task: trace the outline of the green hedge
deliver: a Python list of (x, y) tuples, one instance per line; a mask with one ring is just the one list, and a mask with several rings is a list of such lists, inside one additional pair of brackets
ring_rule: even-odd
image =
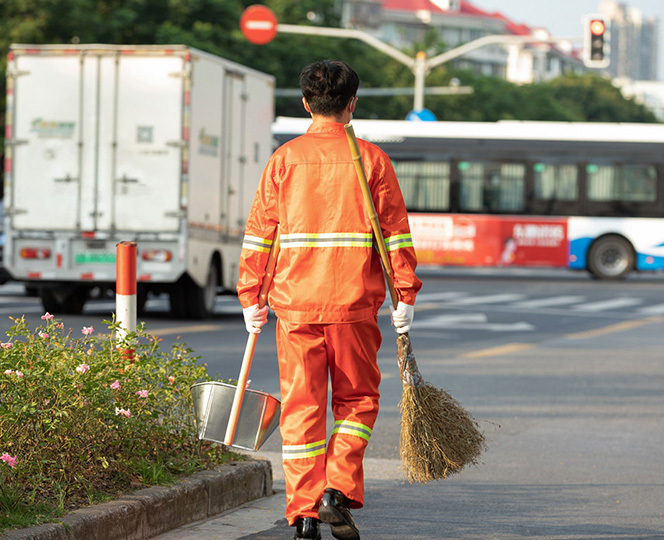
[(0, 529), (23, 526), (50, 519), (74, 508), (105, 500), (119, 493), (144, 486), (172, 482), (176, 477), (240, 457), (197, 438), (189, 387), (196, 382), (209, 379), (206, 368), (186, 345), (177, 343), (168, 351), (161, 351), (158, 338), (148, 334), (143, 326), (120, 342), (113, 338), (117, 325), (106, 320), (107, 330), (100, 334), (91, 327), (70, 330), (48, 313), (42, 316), (43, 325), (31, 331), (24, 318), (15, 319), (5, 341), (0, 342)]

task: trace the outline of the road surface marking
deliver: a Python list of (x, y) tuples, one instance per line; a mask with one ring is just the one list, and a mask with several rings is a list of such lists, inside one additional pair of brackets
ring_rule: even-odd
[(652, 318), (630, 321), (626, 321), (593, 330), (564, 335), (565, 338), (572, 339), (583, 339), (601, 336), (618, 332), (625, 331), (651, 324), (659, 323), (664, 321), (664, 317), (650, 317)]
[(422, 301), (426, 302), (435, 301), (448, 300), (468, 295), (469, 293), (465, 292), (453, 291), (448, 292), (432, 293), (423, 293), (417, 295), (417, 302)]
[(201, 325), (189, 326), (182, 326), (158, 329), (155, 329), (149, 332), (152, 335), (159, 337), (164, 335), (183, 334), (214, 331), (218, 331), (222, 329), (222, 325), (202, 324)]
[(504, 293), (506, 294), (500, 294), (480, 296), (475, 296), (468, 298), (451, 299), (446, 305), (451, 305), (455, 306), (462, 305), (472, 305), (518, 301), (522, 299), (526, 296), (522, 294)]
[(503, 345), (471, 352), (462, 355), (463, 358), (483, 358), (495, 356), (500, 356), (510, 354), (521, 351), (531, 349), (536, 347), (536, 344), (516, 343), (511, 343)]
[(633, 306), (643, 303), (643, 299), (639, 298), (617, 298), (614, 299), (589, 303), (576, 306), (570, 308), (579, 311), (595, 312)]
[(420, 329), (442, 329), (479, 330), (495, 332), (518, 331), (531, 331), (536, 328), (529, 323), (524, 321), (512, 323), (488, 323), (487, 315), (483, 313), (466, 313), (462, 314), (446, 314), (415, 320), (413, 328), (414, 332)]
[(664, 304), (656, 304), (650, 306), (638, 309), (636, 313), (647, 315), (660, 315), (664, 314)]
[(528, 308), (538, 308), (556, 306), (583, 302), (586, 297), (582, 296), (559, 296), (555, 297), (550, 297), (528, 300), (514, 303), (511, 307)]

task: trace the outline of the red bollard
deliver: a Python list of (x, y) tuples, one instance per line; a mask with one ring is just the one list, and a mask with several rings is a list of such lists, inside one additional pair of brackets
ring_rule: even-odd
[(116, 334), (116, 338), (120, 340), (124, 339), (128, 333), (135, 332), (137, 324), (137, 281), (136, 276), (137, 254), (137, 246), (136, 242), (121, 242), (117, 244), (116, 269), (116, 321), (120, 327)]

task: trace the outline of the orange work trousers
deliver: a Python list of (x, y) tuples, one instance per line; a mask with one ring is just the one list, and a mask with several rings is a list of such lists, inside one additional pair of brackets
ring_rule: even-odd
[[(279, 362), (281, 395), (281, 412), (280, 427), (287, 500), (286, 517), (291, 526), (298, 518), (316, 517), (321, 496), (326, 488), (339, 490), (349, 499), (351, 508), (362, 508), (364, 499), (363, 457), (378, 413), (380, 373), (377, 363), (377, 354), (382, 340), (376, 318), (359, 322), (332, 324), (296, 324), (277, 320), (277, 346)], [(328, 372), (331, 383), (331, 407), (335, 421), (328, 445), (327, 436)]]

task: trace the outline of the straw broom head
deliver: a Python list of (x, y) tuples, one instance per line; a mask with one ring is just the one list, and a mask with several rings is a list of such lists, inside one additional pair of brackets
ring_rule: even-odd
[[(402, 413), (401, 428), (400, 454), (405, 473), (410, 482), (425, 482), (446, 477), (460, 471), (465, 465), (476, 462), (485, 445), (484, 438), (471, 416), (448, 394), (423, 381), (417, 366), (408, 334), (403, 334), (397, 339), (399, 365), (403, 384), (403, 392), (400, 407)], [(357, 140), (352, 126), (346, 123), (345, 128), (351, 153), (367, 211), (376, 240), (393, 306), (396, 310), (399, 298), (393, 281), (391, 264), (365, 172)]]
[(480, 431), (477, 423), (465, 409), (445, 391), (436, 388), (429, 383), (424, 381), (418, 369), (408, 334), (402, 334), (397, 338), (398, 360), (403, 386), (402, 398), (400, 404), (401, 418), (400, 454), (405, 476), (411, 482), (425, 483), (437, 479), (443, 479), (462, 470), (467, 464), (477, 464), (481, 453), (486, 447), (484, 436)]

